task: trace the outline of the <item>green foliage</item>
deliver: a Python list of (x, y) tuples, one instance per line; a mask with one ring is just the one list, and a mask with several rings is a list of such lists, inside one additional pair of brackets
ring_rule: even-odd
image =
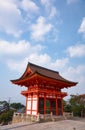
[(72, 109), (71, 105), (67, 104), (68, 105), (64, 106), (64, 111), (67, 112), (72, 112)]
[(2, 107), (7, 109), (4, 111), (0, 111), (0, 123), (4, 124), (8, 124), (11, 120), (12, 122), (12, 119), (14, 111), (12, 108), (16, 109), (16, 112), (19, 108), (20, 109), (24, 107), (24, 105), (20, 103), (13, 103), (9, 105), (10, 104), (6, 101), (0, 101), (0, 105), (1, 104), (4, 106)]
[(9, 103), (6, 101), (0, 101), (0, 104), (2, 104), (7, 107), (9, 107)]
[(9, 105), (17, 110), (22, 108), (25, 107), (23, 104), (19, 103), (13, 103)]
[(85, 116), (84, 114), (85, 112), (85, 97), (83, 97), (79, 95), (71, 95), (71, 97), (69, 101), (69, 103), (66, 103), (65, 101), (64, 106), (64, 111), (67, 112), (73, 112), (74, 116)]
[(66, 106), (66, 102), (63, 98), (63, 106)]
[(14, 111), (10, 110), (1, 114), (0, 115), (0, 123), (7, 124), (8, 124), (8, 122), (12, 120), (13, 112)]
[[(77, 95), (72, 95), (70, 101), (69, 101), (72, 107), (72, 110), (75, 116), (85, 116), (83, 114), (84, 114), (85, 108), (85, 98), (81, 97), (83, 96)], [(81, 114), (82, 114), (82, 115), (81, 115)]]
[(64, 99), (63, 101), (64, 111), (67, 112), (72, 112), (72, 109), (70, 104), (68, 104)]

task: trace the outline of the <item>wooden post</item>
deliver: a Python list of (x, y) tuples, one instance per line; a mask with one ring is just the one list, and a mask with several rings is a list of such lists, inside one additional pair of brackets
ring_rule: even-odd
[(46, 94), (44, 94), (44, 114), (46, 114)]
[(26, 113), (27, 115), (27, 111), (28, 99), (28, 94), (26, 97)]
[(57, 96), (56, 97), (56, 115), (58, 115), (58, 107)]
[(39, 104), (39, 94), (37, 94), (37, 116), (39, 112), (38, 113), (39, 109), (38, 111), (39, 107), (38, 108)]
[(32, 108), (33, 98), (33, 94), (31, 94), (31, 116), (32, 114)]
[(63, 99), (62, 101), (63, 98), (61, 96), (61, 102), (62, 114), (63, 116)]

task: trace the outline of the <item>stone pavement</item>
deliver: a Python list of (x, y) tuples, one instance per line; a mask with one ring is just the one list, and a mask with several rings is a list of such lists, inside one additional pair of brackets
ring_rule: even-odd
[(68, 120), (64, 120), (60, 121), (53, 122), (39, 123), (21, 123), (15, 124), (4, 126), (0, 126), (0, 130), (85, 130), (85, 122), (83, 121), (84, 122), (80, 121)]

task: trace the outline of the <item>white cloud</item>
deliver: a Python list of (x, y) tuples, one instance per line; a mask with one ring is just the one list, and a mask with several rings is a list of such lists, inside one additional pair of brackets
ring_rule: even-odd
[(85, 86), (84, 88), (85, 84), (85, 65), (79, 65), (75, 67), (73, 67), (71, 66), (67, 68), (67, 69), (63, 71), (63, 74), (62, 72), (63, 77), (67, 77), (66, 78), (75, 82), (78, 82), (78, 85), (73, 88), (74, 87), (67, 89), (69, 90), (65, 90), (67, 91), (69, 95), (72, 94), (83, 94), (85, 91)]
[(41, 2), (43, 5), (48, 7), (49, 5), (50, 7), (51, 1), (49, 0), (41, 0)]
[(48, 23), (46, 23), (46, 19), (44, 17), (40, 16), (37, 20), (37, 23), (32, 25), (31, 28), (31, 38), (38, 41), (39, 40), (44, 40), (45, 35), (49, 33), (51, 31), (52, 27), (52, 25)]
[(85, 56), (85, 45), (83, 44), (77, 44), (73, 46), (70, 46), (69, 49), (68, 47), (66, 51), (70, 56), (71, 57), (78, 57)]
[(85, 73), (85, 65), (79, 65), (77, 66), (75, 67), (77, 68), (73, 67), (68, 67), (66, 72), (65, 70), (63, 73), (63, 74), (70, 79), (73, 78), (71, 79), (75, 79), (79, 81), (80, 81), (80, 76), (84, 77)]
[(27, 63), (28, 63), (27, 59), (19, 61), (9, 60), (7, 62), (7, 66), (12, 70), (22, 73), (26, 68)]
[(13, 42), (13, 43), (6, 41), (0, 41), (0, 54), (4, 55), (5, 54), (9, 54), (7, 55), (12, 54), (10, 55), (20, 54), (26, 52), (29, 47), (29, 43), (27, 43), (24, 41), (19, 41), (19, 43), (17, 43)]
[(33, 46), (28, 42), (24, 40), (23, 40), (16, 42), (11, 42), (3, 40), (0, 40), (0, 54), (3, 55), (11, 55), (9, 54), (17, 56), (17, 54), (22, 55), (24, 55), (24, 53), (29, 54), (30, 52), (33, 53), (31, 52), (36, 52), (37, 50), (40, 51), (45, 47), (43, 46), (39, 44), (38, 44), (34, 46)]
[(25, 11), (28, 13), (32, 13), (31, 12), (35, 13), (39, 11), (39, 7), (35, 4), (37, 3), (35, 3), (31, 0), (22, 0), (20, 3), (20, 7)]
[(21, 60), (15, 61), (17, 60), (11, 60), (11, 59), (7, 61), (7, 64), (10, 69), (15, 70), (20, 72), (24, 72), (25, 69), (28, 62), (29, 62), (39, 65), (44, 66), (44, 67), (58, 71), (59, 70), (63, 70), (64, 66), (66, 68), (67, 65), (69, 61), (68, 58), (56, 59), (54, 62), (52, 59), (49, 55), (45, 53), (41, 54), (40, 54), (38, 49), (37, 48), (37, 52), (31, 53), (30, 51), (30, 54), (23, 59)]
[[(28, 61), (32, 63), (34, 63), (38, 65), (44, 65), (45, 66), (49, 64), (51, 59), (49, 55), (45, 54), (31, 53), (30, 52), (29, 56), (25, 57), (24, 59), (20, 61), (8, 60), (7, 64), (8, 66), (11, 70), (15, 70), (20, 72), (24, 72), (25, 68), (26, 70), (26, 66), (28, 62)], [(37, 49), (37, 51), (38, 51), (38, 50)]]
[(51, 68), (56, 68), (58, 71), (58, 69), (61, 70), (62, 69), (68, 64), (69, 60), (68, 58), (60, 58), (62, 59), (58, 59), (51, 63)]
[(15, 3), (14, 3), (10, 0), (3, 0), (5, 1), (0, 0), (0, 29), (3, 33), (4, 32), (8, 34), (11, 34), (16, 37), (19, 37), (22, 32), (21, 28), (22, 20), (23, 22), (20, 10), (18, 9)]
[(80, 0), (67, 0), (67, 4), (70, 4), (78, 2)]
[(48, 17), (48, 18), (52, 19), (53, 18), (59, 14), (59, 12), (53, 4), (53, 1), (49, 0), (41, 0), (42, 5), (44, 5), (46, 13), (47, 13)]
[(49, 17), (49, 18), (53, 19), (52, 18), (59, 14), (58, 10), (53, 6), (52, 5)]
[(85, 17), (84, 17), (80, 26), (78, 30), (78, 32), (83, 34), (85, 38)]
[(51, 57), (47, 54), (46, 53), (42, 54), (33, 53), (29, 55), (28, 60), (31, 62), (42, 65), (48, 65), (50, 63), (51, 59)]

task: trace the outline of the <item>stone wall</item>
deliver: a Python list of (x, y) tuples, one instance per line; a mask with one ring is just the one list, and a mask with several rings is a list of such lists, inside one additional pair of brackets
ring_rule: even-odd
[(65, 119), (72, 119), (73, 117), (73, 112), (64, 112), (63, 117), (64, 115)]
[(43, 115), (44, 114), (39, 114), (35, 116), (36, 115), (27, 115), (24, 113), (17, 113), (15, 112), (13, 116), (13, 118), (12, 123), (25, 122), (41, 122), (54, 121), (61, 120), (65, 119), (64, 116), (58, 116), (54, 115), (56, 116), (52, 115), (52, 112), (51, 114), (47, 114)]
[(17, 113), (15, 112), (13, 116), (12, 123), (25, 122), (30, 122), (31, 121), (31, 117), (30, 116), (25, 114), (26, 113)]

